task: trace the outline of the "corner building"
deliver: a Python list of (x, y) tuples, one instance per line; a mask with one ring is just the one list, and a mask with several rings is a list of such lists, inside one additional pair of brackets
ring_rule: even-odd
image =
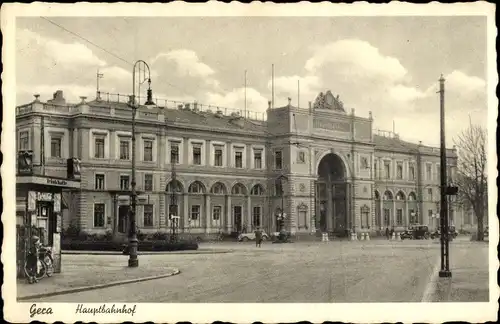
[[(196, 103), (151, 108), (139, 107), (136, 117), (136, 187), (138, 191), (137, 223), (141, 232), (150, 233), (172, 230), (167, 211), (175, 209), (180, 217), (178, 232), (207, 237), (221, 232), (228, 233), (253, 230), (257, 225), (270, 233), (278, 230), (277, 216), (282, 210), (286, 213), (285, 228), (298, 235), (309, 235), (320, 232), (334, 232), (342, 236), (349, 229), (374, 235), (384, 232), (387, 227), (402, 232), (409, 224), (420, 223), (434, 228), (438, 225), (439, 195), (439, 149), (403, 141), (395, 134), (375, 135), (372, 127), (373, 119), (371, 113), (368, 118), (356, 116), (354, 109), (347, 112), (339, 98), (329, 91), (321, 94), (306, 108), (295, 108), (290, 101), (286, 107), (268, 109), (266, 121), (244, 118), (238, 113), (230, 114), (216, 107), (207, 108)], [(16, 107), (17, 146), (19, 150), (33, 150), (35, 166), (43, 160), (47, 176), (66, 176), (66, 158), (75, 157), (81, 160), (81, 189), (63, 192), (63, 228), (72, 224), (89, 233), (102, 234), (110, 230), (115, 235), (126, 235), (129, 226), (128, 213), (130, 203), (132, 111), (126, 103), (128, 98), (113, 100), (97, 98), (87, 102), (84, 96), (79, 104), (67, 104), (61, 91), (57, 91), (51, 100), (42, 103), (37, 97), (32, 103)], [(454, 176), (457, 156), (454, 150), (448, 150), (449, 176)], [(453, 225), (456, 213), (453, 202), (450, 207), (450, 220)], [(176, 207), (170, 206), (175, 194)]]

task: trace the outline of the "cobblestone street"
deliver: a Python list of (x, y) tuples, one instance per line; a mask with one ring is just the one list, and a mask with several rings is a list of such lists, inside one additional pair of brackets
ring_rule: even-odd
[[(176, 255), (140, 255), (140, 268), (157, 268), (159, 264), (180, 269), (181, 273), (172, 277), (77, 293), (43, 298), (47, 302), (271, 302), (421, 302), (439, 258), (439, 244), (435, 241), (373, 241), (369, 242), (347, 242), (276, 244), (265, 244), (260, 250), (250, 243), (208, 244), (202, 246), (214, 249), (232, 249), (233, 253)], [(452, 244), (451, 255), (466, 263), (460, 251), (475, 248), (475, 264), (487, 262), (487, 253), (477, 253), (477, 251), (487, 251), (487, 244), (480, 245), (458, 240)], [(119, 255), (64, 255), (64, 262), (77, 262), (83, 258), (99, 263), (126, 261), (126, 257)], [(482, 302), (488, 299), (487, 273), (479, 276), (476, 272), (476, 277), (481, 278), (474, 291), (479, 293)], [(461, 301), (465, 298), (474, 298), (473, 294), (460, 297), (460, 293), (454, 292), (451, 297)], [(445, 299), (444, 294), (434, 293), (435, 298)], [(475, 269), (487, 269), (484, 265)], [(452, 261), (452, 266), (461, 266)]]

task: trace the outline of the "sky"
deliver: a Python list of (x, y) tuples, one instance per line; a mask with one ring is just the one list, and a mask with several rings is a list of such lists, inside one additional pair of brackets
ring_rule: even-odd
[(471, 123), (487, 126), (486, 81), (486, 17), (459, 16), (451, 17), (378, 17), (83, 17), (49, 17), (50, 21), (36, 17), (21, 17), (16, 20), (16, 83), (18, 105), (31, 102), (35, 93), (40, 94), (43, 101), (50, 99), (56, 90), (63, 90), (67, 101), (77, 103), (80, 96), (95, 98), (97, 69), (104, 77), (99, 80), (101, 92), (132, 94), (132, 62), (141, 59), (151, 65), (153, 97), (172, 100), (191, 101), (230, 108), (243, 109), (245, 97), (245, 69), (247, 106), (250, 111), (265, 112), (271, 99), (272, 67), (274, 63), (275, 107), (285, 106), (289, 96), (296, 107), (300, 84), (300, 107), (306, 107), (321, 92), (331, 91), (340, 97), (349, 113), (353, 107), (357, 116), (367, 117), (372, 110), (375, 129), (395, 130), (402, 139), (437, 146), (439, 141), (439, 79), (442, 74), (446, 80), (446, 127), (447, 145), (451, 147), (454, 138)]

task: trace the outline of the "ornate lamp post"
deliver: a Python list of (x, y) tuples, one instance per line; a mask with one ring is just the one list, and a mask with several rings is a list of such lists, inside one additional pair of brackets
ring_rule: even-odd
[(136, 101), (135, 95), (136, 77), (136, 69), (139, 64), (143, 64), (148, 70), (148, 78), (139, 81), (140, 85), (147, 81), (148, 82), (147, 99), (144, 105), (151, 106), (155, 105), (152, 99), (152, 91), (150, 87), (151, 82), (150, 75), (150, 69), (147, 63), (139, 59), (134, 65), (133, 70), (133, 93), (130, 99), (129, 105), (132, 109), (132, 168), (131, 191), (130, 227), (129, 234), (129, 253), (128, 267), (138, 267), (139, 263), (137, 254), (138, 246), (136, 219), (136, 202), (137, 198), (136, 185), (136, 122), (136, 115), (138, 107), (140, 103)]
[(286, 234), (282, 233), (284, 230), (284, 223), (287, 216), (285, 212), (284, 211), (284, 184), (288, 179), (284, 175), (280, 175), (277, 180), (280, 186), (280, 193), (279, 193), (281, 197), (281, 208), (280, 212), (277, 216), (279, 223), (279, 235), (278, 237), (279, 241), (286, 241)]

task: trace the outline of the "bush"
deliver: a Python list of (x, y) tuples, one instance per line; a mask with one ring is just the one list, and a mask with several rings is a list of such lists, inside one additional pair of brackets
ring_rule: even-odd
[[(73, 240), (71, 241), (63, 241), (61, 245), (61, 249), (64, 250), (91, 251), (122, 251), (127, 245), (116, 242), (104, 241), (79, 241)], [(187, 241), (182, 241), (171, 243), (172, 242), (153, 240), (155, 241), (139, 241), (138, 246), (138, 251), (170, 251), (193, 250), (197, 250), (199, 245), (195, 242)]]

